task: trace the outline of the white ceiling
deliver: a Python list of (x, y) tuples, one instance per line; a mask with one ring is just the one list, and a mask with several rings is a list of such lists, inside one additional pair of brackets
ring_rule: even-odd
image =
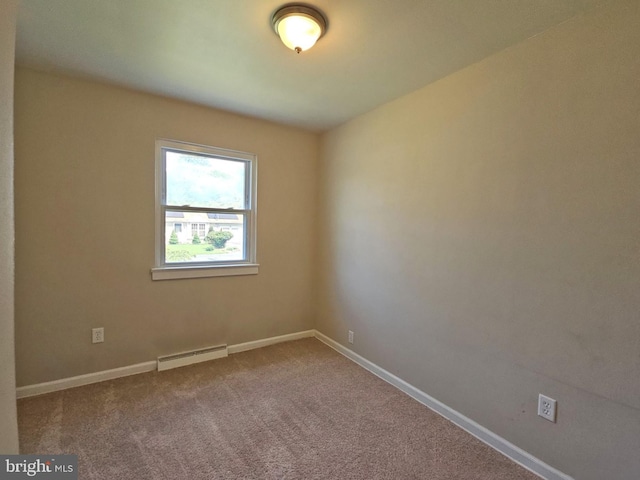
[(328, 32), (313, 49), (298, 55), (285, 47), (271, 29), (270, 18), (273, 11), (286, 2), (279, 0), (22, 0), (19, 15), (17, 41), (17, 63), (42, 70), (65, 72), (318, 131), (326, 130), (402, 95), (408, 93), (536, 34), (606, 0), (314, 0), (313, 4), (325, 13), (329, 21)]

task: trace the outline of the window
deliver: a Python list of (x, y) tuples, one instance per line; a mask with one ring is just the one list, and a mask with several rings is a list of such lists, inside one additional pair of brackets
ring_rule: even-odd
[(157, 280), (213, 276), (255, 274), (259, 271), (256, 262), (256, 179), (257, 161), (255, 155), (169, 140), (157, 140), (156, 145), (156, 266), (152, 270), (152, 279)]
[(192, 224), (192, 237), (194, 237), (199, 236), (201, 239), (205, 237), (206, 233), (206, 225), (201, 223), (196, 223)]

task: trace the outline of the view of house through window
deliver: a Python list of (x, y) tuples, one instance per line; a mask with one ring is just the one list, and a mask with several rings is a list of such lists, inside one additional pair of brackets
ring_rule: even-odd
[(253, 162), (245, 157), (249, 154), (232, 155), (236, 153), (213, 148), (167, 141), (159, 141), (160, 146), (162, 183), (161, 214), (164, 220), (164, 227), (161, 233), (161, 265), (195, 264), (199, 265), (232, 264), (253, 262), (252, 245), (254, 241), (250, 234), (255, 207), (252, 191)]

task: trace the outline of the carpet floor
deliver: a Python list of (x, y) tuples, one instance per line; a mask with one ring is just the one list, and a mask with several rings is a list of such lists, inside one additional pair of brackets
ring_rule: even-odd
[(416, 479), (533, 480), (539, 478), (315, 339), (310, 338), (235, 354), (226, 358), (168, 371), (147, 373), (18, 400), (21, 454), (78, 454), (80, 479), (134, 479), (138, 480), (185, 479)]

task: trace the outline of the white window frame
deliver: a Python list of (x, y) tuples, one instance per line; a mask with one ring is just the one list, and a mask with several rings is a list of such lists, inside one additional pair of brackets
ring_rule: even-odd
[[(255, 154), (172, 140), (158, 139), (155, 145), (156, 186), (155, 193), (156, 198), (155, 267), (151, 269), (152, 280), (164, 280), (221, 276), (252, 275), (257, 274), (259, 265), (256, 260), (257, 220), (257, 158)], [(178, 264), (165, 262), (165, 211), (185, 208), (180, 206), (169, 206), (165, 204), (166, 194), (166, 185), (165, 150), (199, 154), (225, 159), (246, 162), (248, 166), (248, 174), (245, 179), (246, 209), (225, 209), (209, 208), (200, 210), (214, 211), (218, 213), (240, 213), (245, 215), (245, 233), (244, 242), (245, 260), (206, 262)]]

